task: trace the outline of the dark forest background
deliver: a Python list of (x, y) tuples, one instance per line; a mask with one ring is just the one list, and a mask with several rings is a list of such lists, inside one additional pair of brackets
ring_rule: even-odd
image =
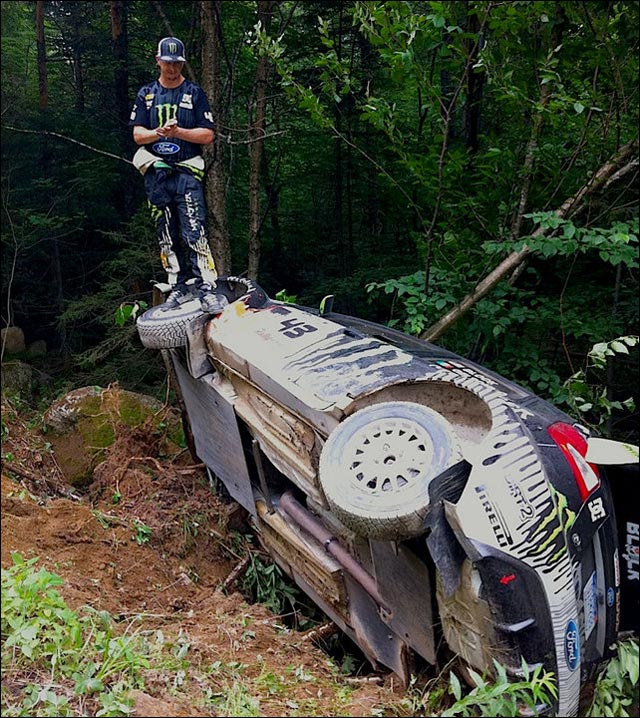
[(135, 150), (127, 122), (137, 88), (157, 76), (154, 55), (159, 37), (177, 34), (187, 46), (186, 74), (206, 87), (218, 128), (214, 145), (207, 152), (207, 186), (210, 239), (220, 274), (249, 274), (270, 293), (316, 307), (325, 295), (335, 294), (334, 310), (391, 324), (463, 354), (523, 384), (610, 435), (637, 441), (637, 423), (632, 400), (637, 397), (638, 271), (638, 2), (322, 2), (289, 0), (120, 2), (2, 2), (2, 326), (20, 326), (29, 344), (44, 339), (48, 353), (35, 362), (59, 391), (92, 383), (161, 393), (165, 368), (156, 353), (142, 348), (132, 321), (122, 326), (115, 321), (117, 309), (151, 301), (151, 281), (164, 279), (140, 177), (129, 162)]

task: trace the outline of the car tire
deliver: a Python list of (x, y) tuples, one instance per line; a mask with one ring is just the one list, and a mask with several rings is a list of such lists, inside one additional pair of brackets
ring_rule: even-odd
[(168, 309), (162, 304), (152, 307), (139, 316), (136, 323), (141, 342), (145, 347), (155, 349), (165, 349), (186, 346), (187, 342), (187, 330), (192, 321), (203, 315), (198, 299), (189, 299), (173, 309)]
[(344, 420), (329, 437), (321, 453), (319, 465), (319, 479), (328, 503), (336, 516), (343, 524), (361, 536), (381, 540), (398, 540), (418, 535), (425, 530), (425, 519), (429, 506), (428, 486), (432, 479), (460, 460), (458, 442), (453, 428), (443, 416), (424, 406), (411, 402), (396, 401), (375, 404), (361, 410)]

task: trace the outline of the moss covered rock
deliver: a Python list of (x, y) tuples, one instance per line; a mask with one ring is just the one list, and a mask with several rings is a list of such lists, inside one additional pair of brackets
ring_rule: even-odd
[(170, 457), (181, 451), (184, 445), (184, 438), (180, 417), (175, 411), (149, 396), (121, 389), (115, 384), (105, 388), (97, 386), (88, 386), (71, 391), (52, 405), (44, 415), (44, 422), (57, 461), (67, 480), (74, 486), (80, 486), (90, 483), (95, 466), (103, 460), (105, 453), (114, 443), (119, 436), (125, 436), (136, 431), (148, 437), (150, 452), (163, 456)]

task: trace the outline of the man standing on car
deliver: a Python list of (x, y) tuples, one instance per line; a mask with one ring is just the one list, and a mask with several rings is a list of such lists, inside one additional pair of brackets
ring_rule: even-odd
[(186, 79), (182, 73), (186, 57), (183, 43), (176, 37), (165, 37), (159, 41), (155, 59), (160, 71), (158, 79), (139, 89), (128, 124), (133, 127), (133, 139), (140, 147), (133, 159), (134, 164), (144, 177), (145, 191), (156, 222), (162, 263), (172, 289), (163, 305), (174, 310), (189, 293), (186, 280), (193, 278), (196, 292), (204, 312), (219, 313), (222, 308), (220, 297), (213, 292), (217, 275), (205, 228), (206, 210), (202, 181), (205, 175), (202, 148), (214, 140), (214, 124), (209, 101), (202, 87)]

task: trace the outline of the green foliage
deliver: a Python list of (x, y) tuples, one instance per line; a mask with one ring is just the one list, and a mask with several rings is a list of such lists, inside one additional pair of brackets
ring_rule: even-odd
[(277, 564), (263, 561), (258, 554), (252, 552), (248, 554), (249, 560), (249, 565), (244, 575), (242, 584), (243, 590), (253, 597), (254, 601), (265, 605), (277, 615), (283, 614), (287, 609), (296, 605), (298, 600), (299, 592), (286, 578)]
[(521, 715), (523, 709), (534, 715), (538, 714), (537, 706), (550, 706), (553, 699), (557, 697), (557, 688), (554, 675), (544, 670), (539, 666), (531, 671), (523, 658), (522, 663), (522, 679), (512, 682), (507, 675), (504, 667), (494, 659), (495, 679), (486, 679), (470, 668), (469, 672), (476, 686), (464, 697), (459, 678), (452, 672), (450, 676), (449, 691), (456, 699), (454, 704), (439, 715), (444, 716), (512, 716)]
[(138, 545), (143, 545), (149, 542), (152, 534), (151, 528), (146, 525), (142, 522), (137, 519), (134, 522), (134, 526), (135, 532), (134, 536), (135, 540)]
[(579, 253), (595, 252), (602, 261), (616, 266), (620, 265), (633, 269), (638, 267), (638, 217), (629, 222), (615, 222), (610, 228), (577, 226), (570, 220), (562, 219), (554, 212), (536, 212), (524, 216), (532, 219), (546, 233), (536, 236), (528, 236), (520, 239), (510, 247), (501, 242), (489, 241), (484, 243), (484, 249), (490, 253), (503, 253), (506, 249), (520, 250), (525, 243), (531, 250), (539, 253), (546, 258), (556, 256), (573, 256)]
[(142, 684), (142, 671), (149, 666), (145, 644), (139, 634), (117, 635), (108, 614), (85, 608), (85, 616), (70, 610), (56, 589), (62, 584), (61, 578), (43, 568), (36, 570), (37, 558), (26, 560), (14, 552), (12, 567), (2, 570), (2, 672), (10, 667), (27, 671), (32, 680), (21, 688), (19, 701), (2, 691), (3, 715), (77, 715), (70, 705), (74, 696), (97, 696), (102, 707), (95, 715), (125, 716), (130, 714), (133, 702), (126, 695), (129, 690)]
[[(130, 696), (132, 689), (145, 689), (146, 669), (152, 669), (154, 676), (163, 675), (171, 693), (178, 696), (191, 674), (202, 687), (200, 703), (225, 715), (250, 716), (261, 715), (259, 697), (267, 686), (276, 687), (268, 693), (275, 696), (282, 692), (285, 679), (280, 683), (263, 673), (254, 680), (245, 673), (246, 665), (235, 661), (214, 663), (205, 670), (188, 660), (191, 643), (187, 636), (180, 634), (175, 640), (167, 640), (160, 630), (150, 631), (155, 637), (153, 644), (139, 631), (116, 632), (113, 621), (108, 613), (85, 606), (79, 611), (70, 610), (57, 589), (64, 583), (57, 575), (37, 566), (38, 558), (26, 560), (14, 552), (12, 567), (2, 570), (2, 616), (1, 620), (3, 687), (1, 703), (3, 716), (66, 716), (87, 715), (89, 700), (97, 716), (127, 716), (132, 714), (134, 701)], [(288, 687), (294, 682), (308, 682), (310, 676), (294, 670), (285, 680)], [(28, 680), (16, 682), (11, 678), (16, 675), (28, 676)], [(247, 629), (241, 640), (251, 640), (251, 631)], [(190, 701), (197, 694), (189, 692)]]
[(373, 301), (379, 292), (393, 296), (394, 308), (400, 314), (400, 318), (393, 318), (388, 322), (390, 326), (394, 326), (409, 334), (418, 335), (441, 314), (452, 308), (456, 301), (457, 294), (460, 290), (460, 278), (452, 276), (445, 271), (438, 268), (433, 270), (432, 277), (435, 288), (429, 294), (425, 293), (425, 273), (421, 271), (396, 279), (390, 279), (380, 282), (371, 282), (365, 287)]
[(629, 351), (628, 347), (633, 347), (637, 346), (639, 340), (638, 336), (623, 336), (608, 342), (601, 342), (593, 346), (589, 353), (589, 357), (594, 368), (601, 369), (606, 368), (608, 357), (614, 357), (620, 354), (624, 354), (628, 355)]
[(619, 337), (609, 342), (600, 342), (594, 345), (587, 355), (586, 368), (579, 370), (566, 380), (564, 387), (566, 391), (566, 401), (574, 415), (587, 425), (594, 426), (607, 433), (606, 425), (614, 413), (629, 413), (635, 411), (635, 400), (633, 396), (629, 396), (623, 400), (614, 400), (608, 395), (607, 384), (607, 368), (611, 360), (629, 355), (629, 348), (637, 347), (640, 338), (636, 335)]
[(213, 705), (222, 711), (222, 715), (235, 716), (241, 717), (248, 716), (261, 716), (259, 699), (249, 693), (242, 681), (234, 680), (232, 683), (228, 684), (220, 699), (216, 701), (212, 701)]
[[(595, 688), (593, 701), (586, 714), (589, 718), (595, 718), (599, 716), (620, 716), (624, 717), (637, 714), (638, 702), (638, 689), (640, 658), (639, 653), (639, 644), (637, 639), (631, 639), (617, 643), (617, 655), (608, 662), (598, 678)], [(628, 709), (635, 704), (635, 713), (629, 714)]]
[(295, 295), (291, 295), (287, 293), (286, 289), (282, 289), (275, 294), (275, 299), (282, 302), (296, 304), (299, 298)]
[(206, 697), (207, 704), (215, 709), (219, 714), (229, 716), (261, 716), (259, 700), (248, 691), (243, 673), (247, 665), (237, 662), (224, 663), (217, 660), (211, 667), (212, 671), (221, 677), (221, 690), (215, 691), (208, 689)]
[(147, 302), (141, 300), (131, 303), (122, 303), (116, 311), (115, 318), (115, 323), (119, 326), (124, 326), (126, 322), (130, 320), (135, 321), (140, 312), (144, 312), (148, 306)]

